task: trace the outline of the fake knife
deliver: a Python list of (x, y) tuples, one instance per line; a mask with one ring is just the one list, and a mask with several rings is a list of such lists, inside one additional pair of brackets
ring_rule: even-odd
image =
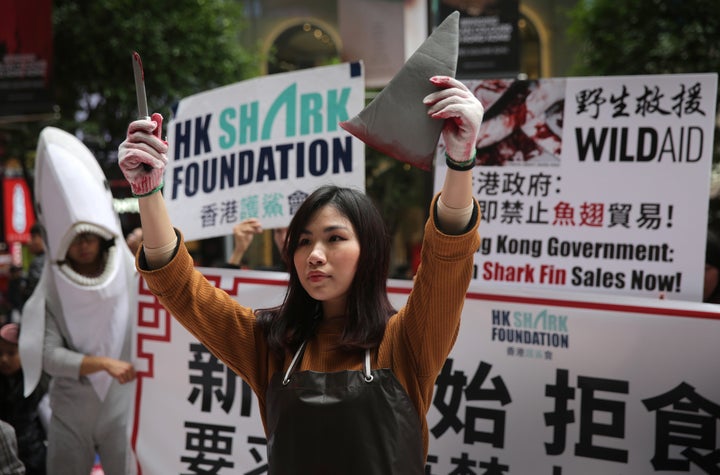
[(150, 119), (145, 88), (144, 81), (144, 73), (141, 59), (139, 54), (135, 50), (132, 55), (133, 65), (133, 69), (136, 92), (138, 111), (139, 118), (144, 119)]
[[(133, 58), (133, 67), (134, 79), (136, 90), (136, 94), (138, 110), (138, 115), (140, 119), (150, 120), (150, 119), (144, 82), (144, 73), (140, 56), (136, 51), (133, 51), (132, 60)], [(151, 169), (150, 165), (143, 163), (142, 166), (147, 172)]]

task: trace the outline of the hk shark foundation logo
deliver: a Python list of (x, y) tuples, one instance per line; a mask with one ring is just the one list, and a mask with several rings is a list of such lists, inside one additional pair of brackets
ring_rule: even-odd
[(492, 316), (491, 341), (507, 344), (507, 355), (526, 358), (552, 360), (554, 350), (569, 349), (568, 316), (554, 313), (546, 308), (537, 312), (527, 311), (517, 311), (493, 309)]

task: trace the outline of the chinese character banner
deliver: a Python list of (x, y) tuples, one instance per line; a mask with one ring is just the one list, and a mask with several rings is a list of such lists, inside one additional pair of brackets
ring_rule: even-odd
[(356, 115), (364, 106), (364, 87), (363, 64), (358, 62), (314, 68), (256, 78), (193, 95), (182, 100), (167, 128), (169, 151), (165, 180), (164, 195), (173, 223), (185, 233), (186, 239), (191, 240), (230, 235), (235, 224), (247, 218), (259, 218), (265, 228), (287, 226), (294, 212), (307, 195), (320, 185), (330, 183), (364, 190), (365, 164), (364, 145), (337, 125)]
[[(474, 282), (469, 289), (457, 342), (438, 377), (429, 414), (430, 445), (426, 474), (493, 473), (509, 475), (707, 474), (718, 473), (718, 420), (720, 416), (720, 387), (713, 362), (720, 359), (720, 318), (714, 305), (620, 296), (611, 301), (597, 294), (538, 290), (521, 292), (491, 287)], [(139, 292), (137, 349), (138, 381), (131, 440), (143, 475), (182, 473), (250, 474), (267, 472), (266, 442), (255, 397), (247, 386), (192, 337), (167, 313), (142, 283)], [(201, 269), (208, 279), (248, 307), (259, 308), (279, 304), (284, 296), (287, 276), (282, 273), (221, 269)], [(397, 308), (405, 302), (411, 281), (389, 281), (391, 301)]]
[[(476, 256), (475, 280), (499, 287), (553, 289), (694, 301), (701, 301), (718, 74), (704, 74), (465, 81), (486, 108), (477, 149), (477, 166), (474, 172), (474, 189), (483, 214), (481, 226), (482, 244)], [(443, 157), (444, 144), (439, 144), (434, 186), (438, 192), (446, 170)]]

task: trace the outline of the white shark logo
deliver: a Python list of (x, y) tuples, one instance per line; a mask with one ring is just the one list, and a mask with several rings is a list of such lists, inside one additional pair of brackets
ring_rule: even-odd
[[(102, 355), (118, 359), (122, 350), (130, 311), (135, 308), (131, 298), (136, 277), (133, 258), (124, 240), (121, 225), (112, 205), (112, 196), (105, 177), (91, 151), (75, 136), (54, 127), (46, 127), (39, 136), (35, 169), (35, 202), (38, 218), (45, 230), (46, 258), (42, 276), (33, 294), (23, 308), (20, 348), (25, 378), (25, 392), (28, 396), (35, 388), (42, 372), (44, 326), (46, 306), (67, 328), (73, 349), (87, 355)], [(94, 232), (110, 244), (105, 269), (100, 276), (89, 278), (74, 272), (65, 262), (65, 256), (74, 236), (84, 232)], [(103, 371), (88, 376), (98, 396), (103, 400), (113, 379)]]

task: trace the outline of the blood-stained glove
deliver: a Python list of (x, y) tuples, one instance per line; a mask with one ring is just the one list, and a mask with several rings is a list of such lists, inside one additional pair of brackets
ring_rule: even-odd
[(131, 187), (133, 195), (137, 197), (147, 196), (160, 190), (163, 185), (163, 176), (167, 160), (168, 144), (161, 138), (162, 124), (163, 119), (160, 113), (154, 113), (150, 119), (140, 119), (132, 122), (128, 128), (126, 140), (119, 145), (118, 158), (120, 168)]
[(445, 119), (442, 135), (446, 147), (447, 163), (450, 168), (465, 170), (473, 168), (477, 142), (484, 111), (483, 106), (471, 91), (461, 82), (449, 76), (432, 76), (429, 81), (442, 89), (425, 97), (423, 102), (429, 106), (428, 113), (432, 118)]

